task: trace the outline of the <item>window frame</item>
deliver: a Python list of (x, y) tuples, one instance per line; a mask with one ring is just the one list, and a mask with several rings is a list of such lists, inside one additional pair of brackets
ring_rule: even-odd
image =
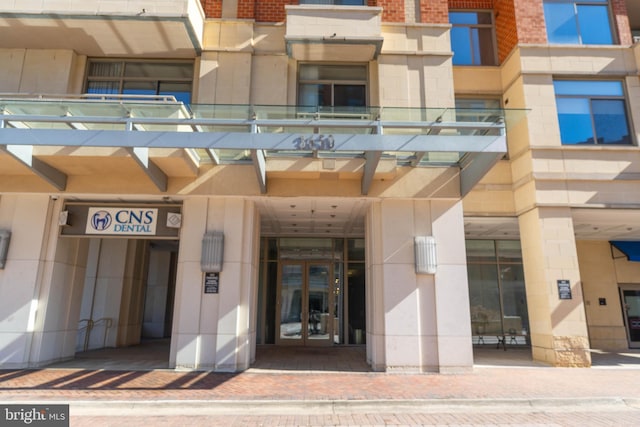
[[(619, 44), (618, 36), (613, 15), (612, 3), (611, 0), (543, 0), (543, 15), (545, 19), (545, 30), (548, 43), (554, 45), (570, 45), (593, 46), (607, 46)], [(578, 43), (573, 43), (551, 42), (548, 27), (546, 22), (547, 18), (544, 8), (544, 5), (549, 3), (560, 4), (571, 4), (573, 7), (573, 16), (576, 28)], [(593, 43), (584, 43), (581, 29), (580, 28), (580, 21), (578, 11), (578, 6), (584, 6), (582, 5), (591, 6), (596, 5), (605, 6), (607, 13), (607, 20), (609, 25), (611, 40), (611, 44)]]
[[(468, 64), (457, 64), (453, 63), (454, 66), (498, 66), (499, 62), (497, 40), (496, 29), (495, 14), (493, 10), (489, 9), (453, 9), (449, 10), (449, 16), (453, 13), (488, 13), (491, 18), (491, 24), (462, 24), (450, 23), (452, 32), (455, 27), (462, 28), (460, 27), (469, 28), (470, 38), (471, 43), (468, 45), (473, 46), (473, 41), (471, 36), (472, 32), (472, 29), (491, 29), (492, 57), (492, 64), (485, 64), (481, 62), (476, 63), (473, 58), (474, 54), (473, 47), (471, 50), (472, 63)], [(454, 54), (455, 59), (455, 50), (453, 44), (453, 39), (451, 39), (451, 49)]]
[[(369, 80), (370, 72), (368, 63), (350, 63), (328, 62), (299, 62), (297, 67), (296, 86), (296, 105), (303, 107), (317, 107), (320, 105), (305, 105), (301, 103), (301, 85), (306, 84), (310, 85), (327, 84), (331, 84), (331, 105), (323, 107), (336, 108), (347, 108), (350, 106), (335, 106), (335, 85), (363, 85), (365, 97), (364, 102), (364, 106), (355, 108), (365, 108), (369, 106), (370, 94), (369, 95), (370, 84)], [(301, 78), (302, 70), (303, 66), (330, 66), (353, 67), (360, 67), (364, 68), (365, 76), (365, 80), (329, 79), (311, 79), (305, 80)]]
[[(592, 146), (606, 146), (623, 147), (636, 146), (635, 135), (633, 128), (632, 116), (630, 114), (627, 88), (624, 80), (616, 79), (586, 79), (563, 77), (553, 79), (554, 87), (554, 96), (559, 129), (560, 131), (560, 142), (562, 147), (575, 146), (583, 147)], [(560, 127), (560, 115), (561, 111), (558, 107), (558, 99), (586, 99), (589, 104), (589, 116), (591, 123), (591, 129), (594, 143), (564, 143), (562, 139), (562, 135)], [(629, 138), (629, 143), (598, 143), (598, 135), (596, 131), (597, 127), (594, 117), (593, 106), (593, 100), (609, 100), (622, 101)], [(592, 83), (601, 82), (615, 82), (620, 84), (622, 91), (622, 95), (595, 95), (587, 93), (577, 94), (558, 94), (555, 88), (555, 82), (570, 82)]]
[[(117, 95), (127, 95), (124, 92), (126, 82), (144, 82), (155, 83), (155, 96), (163, 96), (160, 92), (161, 84), (182, 83), (187, 83), (190, 85), (189, 98), (189, 104), (193, 102), (195, 71), (196, 67), (194, 61), (190, 60), (161, 60), (130, 58), (88, 58), (86, 63), (84, 80), (83, 85), (83, 93), (89, 93), (99, 95), (101, 92), (89, 92), (90, 87), (90, 83), (111, 82), (117, 82), (118, 88)], [(152, 76), (148, 77), (130, 76), (126, 76), (126, 65), (133, 64), (175, 64), (190, 65), (192, 74), (190, 77), (156, 77)], [(100, 63), (121, 64), (119, 74), (115, 76), (98, 76), (90, 74), (92, 64)], [(105, 93), (111, 95), (115, 95), (112, 93)]]

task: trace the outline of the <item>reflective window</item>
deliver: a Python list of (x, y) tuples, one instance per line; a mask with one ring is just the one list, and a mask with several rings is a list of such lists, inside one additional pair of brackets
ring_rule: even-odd
[(95, 94), (159, 95), (174, 96), (176, 100), (187, 104), (191, 103), (191, 98), (193, 75), (193, 62), (126, 61), (115, 61), (94, 59), (89, 62), (85, 92)]
[(546, 24), (548, 41), (553, 44), (613, 44), (613, 39), (609, 14), (609, 5), (607, 0), (544, 0), (544, 12)]
[(496, 65), (497, 61), (496, 56), (493, 16), (492, 12), (474, 11), (449, 11), (449, 20), (452, 25), (451, 34), (451, 39), (452, 51), (454, 52), (453, 61), (453, 65)]
[(366, 5), (365, 0), (300, 0), (299, 4), (309, 4), (332, 5), (350, 5), (361, 6)]
[(466, 240), (471, 323), (474, 344), (529, 345), (529, 330), (528, 313), (520, 242), (511, 240)]
[(570, 145), (575, 144), (631, 144), (631, 140), (628, 122), (622, 82), (618, 81), (580, 81), (556, 80), (554, 84), (562, 144)]
[(299, 81), (298, 104), (302, 106), (325, 107), (363, 107), (367, 105), (367, 67), (363, 65), (348, 66), (344, 65), (332, 65), (302, 64), (299, 69)]

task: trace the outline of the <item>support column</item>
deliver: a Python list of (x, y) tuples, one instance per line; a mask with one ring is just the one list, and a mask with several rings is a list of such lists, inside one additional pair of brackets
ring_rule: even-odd
[[(570, 209), (565, 207), (556, 208), (535, 208), (523, 214), (519, 218), (530, 326), (533, 358), (557, 366), (589, 367), (591, 363), (585, 313), (580, 282), (579, 267), (572, 218)], [(559, 299), (558, 280), (569, 280), (571, 292), (571, 299)]]
[[(367, 218), (367, 270), (368, 276), (367, 310), (368, 314), (367, 357), (374, 370), (399, 371), (418, 371), (458, 372), (470, 370), (473, 362), (470, 324), (463, 221), (461, 203), (448, 201), (437, 202), (425, 200), (384, 200), (372, 203)], [(415, 274), (414, 236), (431, 235), (436, 238), (438, 267), (435, 275)]]
[[(255, 356), (255, 321), (257, 300), (259, 235), (259, 215), (253, 202), (236, 198), (188, 199), (183, 206), (184, 215), (190, 220), (183, 225), (177, 271), (175, 308), (170, 363), (177, 368), (196, 369), (212, 369), (218, 371), (239, 371), (247, 369)], [(202, 237), (206, 231), (224, 231), (224, 257), (222, 270), (219, 276), (219, 294), (203, 294), (203, 274), (200, 267)]]
[(6, 266), (0, 273), (0, 364), (5, 368), (18, 368), (35, 367), (73, 356), (80, 298), (86, 249), (80, 242), (73, 240), (66, 241), (59, 246), (57, 235), (57, 216), (62, 202), (57, 202), (45, 195), (3, 195), (0, 200), (0, 228), (10, 230), (12, 234)]

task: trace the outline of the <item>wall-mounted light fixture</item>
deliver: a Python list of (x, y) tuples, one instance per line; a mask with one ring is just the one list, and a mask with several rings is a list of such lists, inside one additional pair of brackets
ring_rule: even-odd
[(435, 238), (431, 236), (416, 236), (414, 240), (415, 260), (415, 269), (417, 274), (435, 274), (437, 266), (436, 245)]
[(219, 272), (222, 270), (224, 246), (224, 235), (222, 231), (212, 231), (206, 233), (203, 237), (202, 245), (201, 264), (201, 270), (204, 272)]
[(7, 260), (9, 244), (11, 236), (11, 231), (2, 229), (4, 230), (0, 230), (0, 269), (4, 269)]

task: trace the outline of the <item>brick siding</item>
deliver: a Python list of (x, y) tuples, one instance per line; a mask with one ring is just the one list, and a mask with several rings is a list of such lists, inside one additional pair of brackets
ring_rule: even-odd
[(494, 9), (494, 0), (448, 0), (449, 9)]
[(420, 21), (423, 23), (448, 23), (449, 21), (448, 11), (449, 7), (447, 0), (420, 0)]
[(200, 0), (206, 17), (209, 18), (221, 18), (222, 14), (222, 0)]
[(630, 25), (629, 20), (627, 14), (627, 10), (625, 0), (611, 0), (614, 19), (614, 24), (617, 28), (618, 35), (619, 41), (621, 45), (627, 45), (632, 44), (632, 37)]
[(240, 19), (255, 19), (255, 8), (256, 0), (238, 0), (237, 13), (237, 17)]

